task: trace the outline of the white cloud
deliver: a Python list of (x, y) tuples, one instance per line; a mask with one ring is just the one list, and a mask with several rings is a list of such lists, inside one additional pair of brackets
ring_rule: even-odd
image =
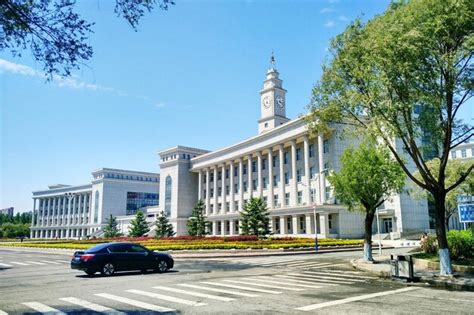
[(153, 105), (157, 108), (162, 108), (167, 106), (167, 104), (163, 102), (160, 102)]
[(322, 15), (323, 14), (332, 12), (336, 11), (332, 8), (330, 7), (326, 7), (322, 9), (319, 11)]
[(335, 22), (331, 20), (329, 21), (323, 25), (325, 26), (323, 27), (330, 28), (331, 28), (335, 26)]
[(342, 15), (341, 15), (337, 18), (341, 21), (345, 21), (344, 22), (349, 20), (346, 16)]

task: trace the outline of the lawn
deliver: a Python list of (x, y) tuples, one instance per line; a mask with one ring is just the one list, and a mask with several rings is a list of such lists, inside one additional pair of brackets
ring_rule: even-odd
[[(414, 258), (425, 259), (434, 262), (439, 262), (439, 257), (437, 254), (423, 253), (418, 253), (413, 255)], [(474, 266), (474, 258), (463, 258), (465, 259), (453, 260), (452, 259), (452, 264), (459, 265)]]

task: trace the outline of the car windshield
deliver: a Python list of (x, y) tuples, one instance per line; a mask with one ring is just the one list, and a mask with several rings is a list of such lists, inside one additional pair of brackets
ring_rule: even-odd
[(93, 246), (93, 247), (86, 250), (85, 253), (96, 253), (109, 246), (111, 245), (107, 243), (105, 244), (99, 244), (95, 246)]

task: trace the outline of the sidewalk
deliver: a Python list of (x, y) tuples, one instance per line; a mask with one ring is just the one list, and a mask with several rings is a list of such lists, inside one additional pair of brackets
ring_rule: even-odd
[[(423, 286), (429, 285), (435, 287), (455, 290), (470, 291), (474, 291), (474, 274), (453, 272), (453, 276), (440, 276), (439, 271), (415, 264), (414, 267), (414, 276), (420, 279), (417, 282), (407, 283), (408, 285)], [(372, 273), (380, 277), (389, 278), (391, 277), (391, 273), (390, 256), (382, 256), (380, 257), (374, 257), (375, 261), (374, 263), (369, 263), (362, 260), (364, 259), (352, 259), (351, 262), (352, 266), (356, 269)]]

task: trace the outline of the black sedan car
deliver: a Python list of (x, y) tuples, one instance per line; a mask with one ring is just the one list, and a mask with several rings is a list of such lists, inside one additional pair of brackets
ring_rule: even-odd
[(174, 267), (174, 261), (171, 255), (152, 251), (139, 244), (131, 243), (121, 243), (116, 242), (112, 243), (106, 243), (97, 245), (85, 251), (76, 251), (71, 261), (71, 268), (81, 270), (91, 276), (98, 272), (105, 276), (110, 276), (119, 271), (124, 271), (139, 270), (144, 272), (151, 269), (160, 272), (164, 272)]

